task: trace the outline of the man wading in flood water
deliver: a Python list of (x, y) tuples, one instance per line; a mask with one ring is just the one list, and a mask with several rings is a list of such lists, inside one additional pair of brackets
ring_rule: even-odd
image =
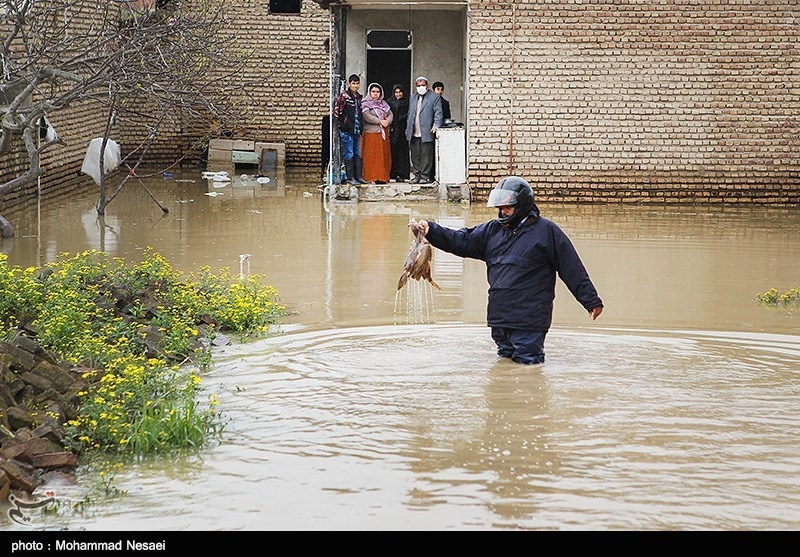
[(498, 183), (490, 194), (487, 206), (498, 208), (498, 218), (470, 228), (450, 229), (431, 221), (410, 219), (409, 225), (413, 231), (421, 227), (430, 245), (461, 257), (483, 260), (487, 267), (488, 290), (487, 320), (499, 356), (524, 364), (539, 364), (545, 361), (544, 340), (552, 322), (556, 273), (593, 320), (603, 312), (603, 304), (576, 250), (567, 235), (553, 222), (542, 217), (535, 203), (532, 189), (528, 182), (518, 176), (509, 176)]

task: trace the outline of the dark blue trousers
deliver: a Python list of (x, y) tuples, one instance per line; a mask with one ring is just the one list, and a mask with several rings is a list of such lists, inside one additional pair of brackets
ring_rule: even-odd
[(529, 331), (496, 327), (492, 327), (491, 332), (492, 338), (496, 343), (498, 356), (508, 358), (517, 363), (526, 364), (539, 364), (545, 362), (544, 343), (546, 332)]

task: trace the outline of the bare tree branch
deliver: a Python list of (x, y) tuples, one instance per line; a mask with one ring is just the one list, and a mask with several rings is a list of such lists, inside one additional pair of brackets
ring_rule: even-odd
[[(251, 84), (239, 78), (248, 53), (241, 51), (234, 37), (221, 31), (227, 23), (223, 0), (117, 0), (106, 2), (91, 0), (0, 0), (0, 32), (4, 35), (0, 49), (0, 154), (25, 146), (29, 169), (0, 186), (0, 196), (32, 183), (42, 174), (41, 157), (43, 150), (59, 144), (60, 140), (40, 141), (43, 119), (78, 103), (94, 103), (106, 116), (103, 150), (117, 121), (125, 118), (126, 130), (139, 128), (140, 138), (126, 136), (126, 141), (140, 144), (126, 159), (137, 158), (135, 163), (126, 162), (134, 172), (165, 125), (177, 130), (186, 121), (220, 121), (237, 124), (249, 118)], [(130, 177), (125, 177), (112, 195), (106, 196), (105, 173), (102, 169), (97, 210), (101, 215)]]

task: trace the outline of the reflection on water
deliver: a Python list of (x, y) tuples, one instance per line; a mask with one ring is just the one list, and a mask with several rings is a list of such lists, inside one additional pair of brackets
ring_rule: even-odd
[[(797, 261), (800, 256), (800, 217), (794, 209), (542, 205), (543, 214), (561, 224), (575, 242), (607, 308), (594, 323), (561, 285), (557, 293), (555, 323), (547, 341), (548, 363), (523, 367), (496, 359), (485, 319), (485, 265), (434, 252), (433, 276), (445, 292), (413, 280), (398, 293), (397, 284), (412, 237), (406, 226), (409, 216), (435, 218), (451, 226), (472, 225), (494, 215), (484, 207), (396, 201), (322, 206), (315, 180), (287, 177), (278, 196), (206, 196), (208, 183), (165, 180), (148, 185), (171, 210), (167, 216), (133, 187), (114, 201), (102, 226), (93, 218), (92, 196), (42, 204), (41, 218), (18, 214), (16, 238), (0, 245), (15, 265), (41, 264), (62, 251), (106, 249), (115, 257), (138, 258), (146, 246), (153, 246), (179, 269), (190, 271), (202, 265), (239, 269), (241, 254), (250, 254), (250, 272), (267, 276), (292, 312), (275, 337), (222, 349), (204, 380), (230, 421), (223, 443), (198, 455), (175, 460), (151, 459), (126, 468), (114, 481), (129, 494), (120, 501), (99, 502), (83, 515), (62, 510), (30, 527), (45, 529), (131, 530), (618, 529), (797, 529), (800, 525), (800, 322), (796, 314), (759, 307), (754, 296), (773, 287), (784, 290), (798, 286)], [(56, 498), (79, 501), (97, 478), (81, 469), (76, 485), (55, 486)]]

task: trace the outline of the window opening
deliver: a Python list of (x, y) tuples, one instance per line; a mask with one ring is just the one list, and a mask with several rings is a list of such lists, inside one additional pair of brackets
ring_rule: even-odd
[(270, 0), (269, 5), (269, 10), (270, 14), (300, 14), (302, 1), (300, 0)]

